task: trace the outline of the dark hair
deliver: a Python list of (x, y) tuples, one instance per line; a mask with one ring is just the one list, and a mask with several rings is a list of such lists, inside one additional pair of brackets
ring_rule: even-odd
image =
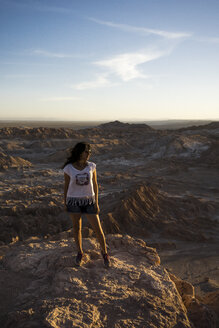
[(79, 142), (73, 147), (71, 151), (71, 155), (68, 157), (66, 161), (62, 167), (63, 168), (68, 164), (73, 163), (79, 160), (80, 159), (80, 155), (87, 149), (90, 150), (91, 148), (90, 144), (85, 142)]

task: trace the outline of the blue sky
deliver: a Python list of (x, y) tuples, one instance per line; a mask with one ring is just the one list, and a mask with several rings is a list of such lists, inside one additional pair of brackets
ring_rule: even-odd
[(0, 119), (41, 119), (85, 121), (92, 120), (124, 120), (195, 119), (219, 119), (219, 1), (188, 0), (63, 0), (0, 0)]

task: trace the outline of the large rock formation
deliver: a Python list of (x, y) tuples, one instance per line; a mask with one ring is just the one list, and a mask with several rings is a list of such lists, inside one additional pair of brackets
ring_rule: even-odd
[[(219, 292), (216, 292), (208, 294), (203, 298), (195, 298), (195, 292), (194, 287), (189, 283), (178, 278), (174, 274), (169, 273), (170, 278), (174, 282), (179, 293), (186, 308), (187, 308), (187, 312), (188, 316), (193, 323), (195, 327), (202, 328), (210, 328), (210, 327), (214, 328), (218, 327), (219, 321), (218, 300), (219, 296)], [(217, 307), (216, 302), (214, 298), (217, 298)], [(213, 303), (212, 301), (213, 298)]]
[(188, 318), (186, 309), (178, 292), (167, 271), (161, 267), (159, 257), (154, 249), (148, 247), (142, 240), (120, 235), (108, 235), (107, 239), (112, 265), (109, 269), (104, 268), (99, 247), (95, 239), (83, 239), (85, 255), (82, 267), (75, 267), (73, 261), (76, 250), (73, 242), (68, 233), (66, 233), (49, 240), (43, 240), (32, 238), (23, 243), (16, 243), (9, 246), (0, 248), (2, 258), (1, 265), (1, 292), (3, 296), (1, 304), (0, 319), (2, 328), (47, 327), (65, 328), (70, 327), (163, 327), (169, 328), (173, 327), (192, 328), (192, 324)]
[(8, 155), (2, 152), (0, 152), (0, 171), (2, 170), (6, 170), (10, 168), (17, 169), (26, 167), (31, 167), (32, 165), (32, 163), (31, 162), (20, 157), (16, 157)]
[[(189, 196), (182, 198), (172, 196), (162, 192), (155, 186), (148, 184), (141, 184), (126, 191), (114, 195), (114, 197), (107, 196), (102, 200), (103, 204), (103, 214), (102, 214), (105, 231), (109, 233), (121, 232), (123, 233), (127, 232), (134, 235), (145, 236), (150, 236), (151, 233), (155, 232), (164, 237), (173, 237), (185, 240), (194, 240), (201, 241), (212, 240), (214, 237), (209, 230), (210, 221), (215, 230), (219, 232), (219, 223), (210, 219), (217, 213), (218, 207), (214, 201), (210, 204), (194, 197)], [(206, 217), (210, 218), (206, 221)]]

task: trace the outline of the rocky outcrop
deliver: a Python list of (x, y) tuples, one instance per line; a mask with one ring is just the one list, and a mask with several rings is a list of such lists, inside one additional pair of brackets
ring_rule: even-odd
[[(104, 161), (120, 157), (126, 159), (131, 159), (138, 158), (139, 164), (152, 161), (177, 159), (180, 161), (190, 162), (199, 159), (206, 152), (215, 147), (217, 143), (216, 135), (218, 134), (218, 130), (216, 122), (209, 125), (203, 126), (188, 130), (164, 131), (155, 130), (145, 124), (132, 124), (116, 121), (114, 122), (106, 123), (94, 128), (78, 130), (77, 131), (67, 128), (19, 128), (13, 127), (0, 129), (3, 149), (7, 149), (12, 157), (14, 148), (19, 154), (24, 152), (28, 158), (29, 154), (31, 161), (30, 149), (36, 149), (38, 154), (37, 159), (43, 162), (59, 162), (62, 164), (66, 155), (65, 151), (68, 147), (72, 147), (76, 142), (83, 140), (90, 142), (93, 146), (94, 154), (100, 156)], [(25, 141), (25, 144), (18, 144), (21, 140)], [(126, 165), (133, 165), (130, 160)], [(7, 146), (7, 141), (12, 144)], [(205, 163), (211, 164), (211, 160)]]
[[(200, 328), (217, 328), (219, 323), (218, 318), (219, 320), (218, 313), (219, 315), (218, 306), (219, 293), (215, 292), (207, 295), (202, 299), (195, 298), (195, 291), (193, 286), (189, 283), (178, 278), (174, 274), (169, 273), (170, 278), (175, 284), (178, 291), (187, 310), (188, 315), (189, 319), (193, 322), (194, 326)], [(217, 298), (217, 303), (216, 301)]]
[(205, 151), (201, 154), (201, 159), (200, 157), (201, 162), (209, 165), (218, 169), (219, 167), (219, 142), (218, 140), (214, 140), (213, 142), (212, 140), (211, 146)]
[(1, 304), (0, 319), (2, 328), (45, 327), (65, 328), (70, 327), (118, 327), (158, 327), (169, 328), (173, 327), (190, 328), (194, 327), (187, 317), (187, 311), (178, 292), (167, 271), (159, 265), (159, 257), (154, 249), (148, 247), (142, 240), (120, 235), (107, 235), (107, 241), (112, 265), (109, 269), (103, 268), (103, 260), (100, 255), (100, 249), (95, 239), (83, 239), (83, 246), (85, 254), (83, 265), (79, 268), (74, 266), (73, 258), (76, 252), (73, 241), (67, 236), (62, 234), (59, 240), (43, 240), (32, 238), (23, 243), (19, 243), (6, 247), (0, 248), (2, 258), (1, 263), (1, 291), (4, 298)]
[(206, 295), (201, 298), (201, 301), (211, 309), (217, 314), (217, 328), (219, 325), (219, 290), (211, 292), (210, 292), (206, 294)]
[(31, 167), (32, 165), (32, 163), (27, 160), (24, 159), (20, 157), (16, 157), (8, 155), (2, 152), (0, 154), (0, 170), (7, 170), (11, 168), (16, 169), (27, 167)]
[(17, 127), (6, 127), (0, 129), (1, 134), (1, 138), (21, 138), (30, 140), (37, 139), (41, 139), (45, 140), (45, 139), (53, 137), (53, 138), (64, 139), (78, 137), (80, 138), (81, 134), (72, 129), (68, 128), (53, 128), (41, 127), (37, 128)]
[[(210, 204), (191, 196), (182, 198), (171, 196), (161, 192), (157, 187), (149, 184), (140, 184), (140, 185), (124, 192), (118, 193), (111, 198), (107, 196), (102, 200), (103, 204), (103, 213), (102, 213), (104, 228), (107, 233), (121, 232), (124, 233), (137, 234), (141, 236), (148, 236), (154, 232), (158, 233), (164, 237), (174, 237), (179, 239), (188, 240), (206, 241), (210, 236), (206, 233), (212, 216), (217, 213), (217, 205), (214, 203)], [(219, 223), (211, 221), (215, 230), (219, 231)], [(206, 223), (206, 216), (210, 219)]]
[(208, 124), (193, 126), (188, 127), (179, 129), (179, 131), (183, 131), (194, 130), (192, 131), (199, 130), (218, 130), (219, 128), (219, 122), (215, 121), (215, 122), (208, 123)]
[[(137, 186), (133, 187), (126, 191), (113, 194), (102, 198), (100, 202), (101, 210), (100, 216), (103, 223), (103, 228), (106, 233), (127, 233), (140, 236), (144, 238), (156, 233), (165, 238), (176, 238), (180, 240), (194, 241), (194, 240), (203, 242), (214, 241), (219, 231), (219, 223), (215, 220), (211, 220), (217, 212), (218, 206), (213, 202), (206, 202), (194, 197), (189, 196), (183, 198), (170, 196), (164, 193), (158, 188), (151, 184), (140, 184)], [(0, 241), (7, 244), (13, 241), (14, 239), (23, 240), (32, 236), (49, 236), (70, 228), (71, 222), (68, 213), (64, 212), (62, 191), (63, 183), (58, 188), (42, 186), (31, 186), (25, 185), (17, 187), (10, 187), (1, 194), (1, 198)], [(46, 170), (40, 173), (43, 179), (49, 179), (50, 175), (53, 177), (53, 172)], [(83, 224), (85, 228), (90, 226), (85, 220)], [(214, 228), (214, 234), (211, 232), (213, 226)]]

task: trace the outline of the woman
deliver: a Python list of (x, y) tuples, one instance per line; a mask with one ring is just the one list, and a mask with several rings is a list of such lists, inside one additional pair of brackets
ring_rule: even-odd
[(73, 233), (78, 251), (75, 261), (76, 265), (80, 266), (83, 257), (81, 228), (82, 224), (81, 214), (85, 213), (89, 222), (93, 229), (100, 244), (102, 251), (101, 251), (104, 261), (105, 266), (109, 268), (110, 262), (107, 252), (105, 238), (100, 222), (99, 216), (98, 193), (97, 177), (96, 168), (96, 164), (88, 161), (91, 153), (91, 147), (89, 143), (81, 142), (75, 145), (71, 152), (71, 154), (63, 166), (64, 176), (65, 181), (64, 188), (64, 199), (65, 209), (69, 212), (73, 222)]

